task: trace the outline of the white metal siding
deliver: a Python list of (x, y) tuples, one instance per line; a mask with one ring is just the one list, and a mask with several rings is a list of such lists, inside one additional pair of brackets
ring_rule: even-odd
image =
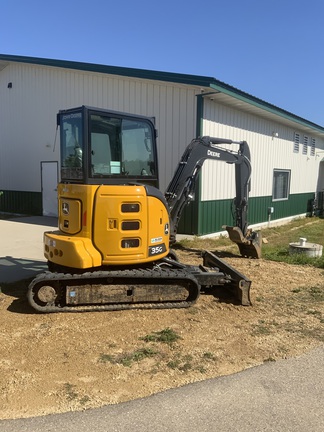
[[(195, 95), (196, 91), (193, 87), (162, 82), (145, 80), (81, 71), (16, 63), (12, 63), (0, 72), (0, 189), (34, 191), (41, 191), (40, 161), (59, 160), (59, 137), (54, 149), (54, 141), (56, 125), (56, 114), (59, 110), (83, 105), (87, 105), (155, 117), (159, 136), (158, 140), (160, 176), (160, 188), (164, 191), (186, 146), (194, 136), (196, 126)], [(8, 82), (12, 82), (12, 89), (7, 88)]]
[[(250, 196), (268, 196), (272, 194), (273, 169), (291, 169), (291, 179), (290, 190), (291, 194), (316, 191), (319, 172), (319, 157), (315, 155), (311, 156), (309, 147), (307, 155), (303, 155), (301, 148), (299, 153), (294, 152), (294, 138), (295, 130), (279, 123), (275, 123), (209, 100), (205, 100), (204, 111), (203, 134), (211, 136), (226, 138), (239, 141), (246, 140), (250, 146), (252, 166), (251, 191)], [(208, 160), (203, 167), (202, 178), (202, 201), (231, 198), (235, 197), (235, 178), (234, 167), (223, 163)], [(316, 144), (317, 148), (323, 148), (323, 140), (316, 138)], [(278, 133), (278, 137), (273, 136), (273, 132)], [(300, 132), (300, 137), (306, 135)], [(229, 147), (238, 148), (234, 145)]]
[[(60, 110), (82, 105), (88, 105), (155, 117), (159, 136), (158, 140), (160, 176), (160, 189), (164, 191), (186, 146), (195, 135), (196, 123), (196, 93), (201, 89), (191, 86), (102, 74), (98, 73), (19, 63), (11, 63), (0, 71), (0, 189), (32, 191), (41, 192), (40, 161), (59, 161), (59, 137), (54, 148), (56, 122), (56, 113)], [(259, 117), (205, 98), (204, 107), (203, 134), (207, 135), (247, 141), (251, 150), (253, 174), (251, 196), (271, 195), (272, 189), (273, 169), (291, 169), (291, 182), (290, 193), (299, 193), (315, 191), (319, 174), (319, 162), (324, 154), (318, 155), (317, 150), (324, 148), (324, 140), (316, 137), (315, 155), (311, 155), (310, 148), (307, 155), (303, 155), (301, 146), (304, 141), (304, 132)], [(202, 200), (211, 200), (232, 198), (235, 194), (233, 166), (206, 160), (202, 174)], [(300, 152), (294, 152), (294, 132), (300, 133)], [(307, 142), (312, 143), (312, 135), (310, 132)], [(278, 137), (273, 137), (272, 132), (278, 132)], [(7, 88), (8, 82), (12, 82), (12, 88)]]

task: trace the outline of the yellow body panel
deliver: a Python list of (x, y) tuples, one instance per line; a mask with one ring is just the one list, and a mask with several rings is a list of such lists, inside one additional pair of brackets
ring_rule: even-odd
[(48, 232), (44, 233), (44, 256), (50, 261), (67, 267), (83, 269), (101, 266), (101, 254), (94, 248), (90, 239), (77, 237), (71, 237), (64, 235), (58, 231), (56, 232)]
[(164, 203), (156, 196), (148, 196), (145, 187), (140, 185), (93, 185), (61, 184), (58, 191), (59, 199), (59, 231), (44, 234), (44, 254), (48, 260), (57, 264), (69, 267), (85, 269), (105, 265), (129, 265), (150, 262), (168, 255), (169, 249), (169, 215)]

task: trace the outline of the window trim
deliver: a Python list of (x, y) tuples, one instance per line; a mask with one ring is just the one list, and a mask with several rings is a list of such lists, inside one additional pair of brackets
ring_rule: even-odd
[[(272, 197), (272, 201), (275, 202), (281, 201), (285, 201), (289, 200), (290, 191), (291, 175), (291, 170), (289, 169), (283, 169), (275, 168), (273, 171), (273, 178)], [(275, 173), (284, 173), (288, 174), (288, 178), (287, 187), (286, 196), (282, 198), (275, 198)]]

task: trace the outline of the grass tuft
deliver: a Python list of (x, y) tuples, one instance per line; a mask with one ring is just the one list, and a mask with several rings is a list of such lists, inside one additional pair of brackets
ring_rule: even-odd
[(129, 353), (125, 353), (119, 354), (115, 356), (108, 354), (100, 354), (98, 361), (101, 363), (106, 363), (108, 362), (114, 364), (120, 364), (126, 367), (130, 367), (134, 362), (139, 362), (146, 358), (152, 357), (160, 353), (150, 348), (144, 347)]
[(163, 329), (163, 330), (155, 332), (152, 333), (140, 338), (140, 340), (144, 340), (146, 342), (158, 342), (165, 343), (170, 345), (174, 343), (181, 338), (173, 329), (169, 328), (168, 328)]

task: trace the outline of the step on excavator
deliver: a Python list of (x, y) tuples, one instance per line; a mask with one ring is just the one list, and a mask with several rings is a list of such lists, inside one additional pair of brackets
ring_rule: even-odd
[[(250, 280), (210, 251), (202, 251), (202, 265), (196, 266), (180, 263), (172, 247), (176, 240), (178, 224), (185, 205), (192, 200), (197, 176), (205, 160), (210, 159), (235, 165), (236, 196), (233, 202), (234, 226), (225, 226), (230, 238), (238, 245), (241, 256), (257, 258), (261, 256), (260, 235), (248, 229), (247, 214), (251, 172), (250, 153), (248, 143), (209, 137), (194, 138), (186, 149), (164, 195), (159, 189), (159, 182), (155, 123), (152, 118), (83, 106), (77, 108), (60, 111), (57, 116), (57, 124), (60, 129), (61, 180), (58, 186), (58, 230), (44, 233), (44, 254), (48, 262), (49, 271), (38, 275), (29, 285), (27, 297), (31, 306), (40, 313), (59, 312), (161, 308), (176, 308), (187, 307), (195, 303), (200, 293), (217, 288), (231, 291), (239, 304), (250, 305)], [(224, 144), (238, 145), (238, 150), (230, 150)]]

